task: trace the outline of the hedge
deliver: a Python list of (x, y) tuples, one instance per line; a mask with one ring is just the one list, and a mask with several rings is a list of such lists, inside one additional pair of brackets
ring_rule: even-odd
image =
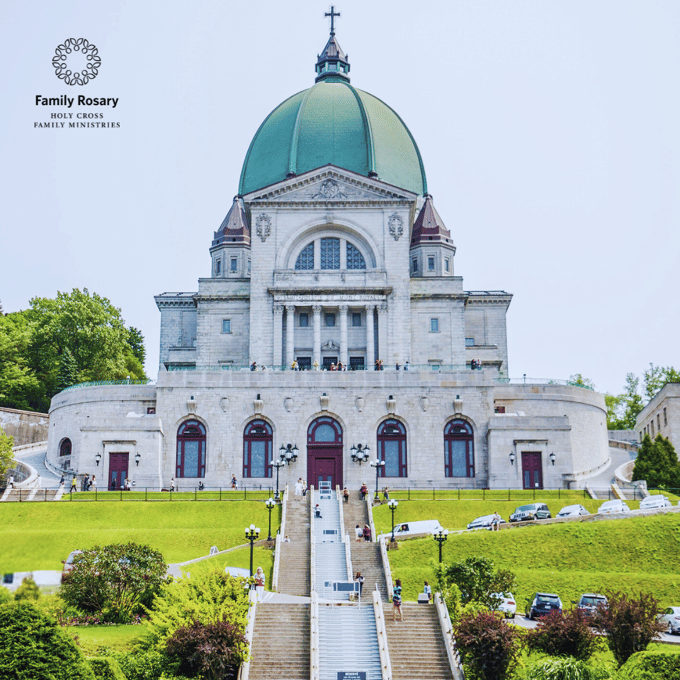
[(98, 680), (127, 680), (115, 658), (109, 657), (91, 657), (88, 661), (97, 679)]
[(633, 654), (621, 668), (615, 680), (678, 680), (680, 676), (680, 653), (674, 652), (648, 650)]

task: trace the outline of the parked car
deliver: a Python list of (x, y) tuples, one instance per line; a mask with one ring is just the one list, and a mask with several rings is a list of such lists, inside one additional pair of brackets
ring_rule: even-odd
[(516, 601), (513, 594), (509, 592), (504, 593), (493, 593), (492, 596), (496, 602), (495, 606), (490, 607), (492, 611), (498, 611), (504, 613), (505, 617), (515, 619), (516, 609)]
[[(482, 516), (477, 518), (467, 525), (467, 530), (480, 529), (486, 529), (491, 530), (494, 514)], [(502, 524), (507, 523), (501, 518), (499, 523)]]
[(590, 593), (584, 593), (578, 602), (572, 600), (572, 604), (577, 604), (577, 609), (583, 613), (587, 617), (592, 616), (598, 608), (602, 608), (606, 609), (608, 606), (607, 598), (603, 595)]
[(518, 507), (510, 516), (510, 522), (517, 522), (551, 518), (552, 516), (546, 504), (542, 503), (534, 503)]
[[(424, 520), (412, 522), (404, 522), (394, 526), (394, 531), (395, 539), (409, 536), (435, 533), (444, 530), (438, 520)], [(382, 536), (386, 539), (391, 539), (392, 531), (378, 536), (378, 541)]]
[(533, 621), (536, 617), (544, 616), (553, 611), (558, 611), (561, 615), (563, 608), (562, 603), (558, 595), (554, 594), (536, 592), (534, 596), (526, 600), (527, 604), (525, 611), (525, 616)]
[(659, 615), (658, 620), (667, 627), (667, 631), (669, 634), (676, 633), (680, 633), (680, 607), (667, 607), (663, 613)]
[(617, 513), (630, 512), (630, 508), (626, 503), (618, 499), (605, 502), (600, 507), (598, 511), (599, 514), (613, 514)]
[(583, 505), (577, 504), (563, 507), (556, 516), (558, 518), (562, 517), (566, 517), (585, 516), (590, 514)]
[(75, 550), (70, 553), (67, 559), (62, 561), (63, 566), (61, 578), (61, 582), (64, 583), (67, 578), (69, 573), (74, 567), (74, 558), (78, 555), (84, 552), (81, 550)]
[(672, 504), (667, 497), (659, 494), (651, 495), (645, 498), (641, 501), (639, 506), (641, 510), (645, 510), (661, 508), (672, 507)]

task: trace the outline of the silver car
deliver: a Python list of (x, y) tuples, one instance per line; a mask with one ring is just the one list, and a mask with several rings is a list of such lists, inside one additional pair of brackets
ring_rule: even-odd
[(556, 516), (558, 518), (562, 517), (566, 517), (585, 516), (590, 514), (583, 505), (577, 504), (563, 507)]
[[(494, 514), (490, 515), (482, 516), (477, 518), (467, 525), (467, 530), (481, 529), (493, 530), (493, 524)], [(505, 524), (506, 522), (502, 518), (499, 520), (499, 524)]]
[(667, 607), (664, 611), (658, 618), (659, 622), (666, 626), (668, 634), (676, 633), (680, 633), (680, 607)]
[(598, 511), (599, 514), (608, 514), (625, 513), (630, 512), (629, 506), (624, 502), (620, 500), (613, 500), (605, 502), (601, 505)]
[(667, 497), (659, 494), (651, 495), (645, 498), (641, 501), (639, 506), (640, 510), (645, 510), (672, 507), (672, 504)]

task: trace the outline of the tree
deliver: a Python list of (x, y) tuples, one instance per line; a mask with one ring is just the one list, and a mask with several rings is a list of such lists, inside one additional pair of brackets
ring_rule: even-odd
[(153, 599), (166, 579), (167, 566), (161, 554), (149, 547), (131, 543), (96, 546), (74, 557), (74, 565), (61, 587), (59, 595), (65, 603), (90, 613), (99, 612), (108, 622), (121, 623), (129, 622), (134, 614), (151, 605)]
[(506, 592), (514, 590), (516, 583), (516, 575), (508, 570), (499, 570), (494, 573), (494, 563), (490, 559), (479, 556), (473, 556), (452, 564), (444, 566), (438, 575), (442, 585), (455, 584), (460, 590), (461, 601), (464, 605), (473, 602), (478, 602), (488, 607), (497, 604), (495, 593)]
[(34, 602), (40, 599), (40, 592), (39, 588), (31, 576), (27, 576), (22, 581), (22, 583), (16, 591), (14, 597), (17, 602), (25, 601), (26, 602)]
[(595, 386), (592, 380), (584, 377), (580, 373), (576, 373), (578, 374), (571, 375), (568, 381), (569, 384), (588, 388), (594, 390)]
[(127, 341), (132, 353), (143, 366), (145, 360), (146, 352), (144, 344), (144, 337), (140, 330), (134, 327), (130, 327), (128, 330), (128, 337)]
[(589, 659), (602, 645), (601, 640), (590, 627), (588, 621), (582, 612), (576, 608), (563, 614), (553, 611), (540, 619), (536, 628), (529, 631), (525, 637), (525, 642), (529, 650), (542, 652), (551, 656), (570, 656), (585, 661)]
[(672, 443), (659, 434), (654, 441), (646, 433), (636, 459), (632, 477), (632, 481), (645, 480), (649, 488), (664, 488), (673, 489), (680, 488), (680, 463)]
[(0, 629), (2, 633), (2, 645), (0, 645), (0, 680), (95, 680), (95, 676), (75, 642), (66, 632), (61, 630), (55, 620), (39, 612), (33, 605), (25, 603), (14, 603), (0, 606)]
[(656, 366), (650, 362), (650, 368), (643, 373), (644, 381), (644, 389), (648, 400), (652, 399), (664, 385), (670, 382), (680, 382), (680, 373), (672, 367), (664, 367)]
[(519, 642), (521, 634), (517, 628), (509, 626), (498, 615), (491, 612), (482, 612), (474, 614), (464, 614), (455, 629), (456, 644), (464, 663), (479, 680), (504, 680), (511, 675), (517, 660), (519, 649)]
[(57, 378), (57, 388), (59, 392), (78, 383), (78, 366), (73, 356), (68, 347), (63, 350), (60, 360), (59, 372)]
[(5, 433), (2, 427), (0, 427), (0, 481), (3, 481), (7, 478), (9, 470), (12, 469), (14, 460), (13, 457), (13, 437), (6, 434)]
[(24, 313), (12, 313), (4, 316), (0, 315), (0, 406), (22, 409), (31, 409), (39, 400), (43, 391), (34, 371), (30, 366), (26, 354), (30, 342), (31, 332), (29, 321)]
[(622, 592), (608, 593), (608, 608), (598, 608), (593, 615), (592, 621), (595, 628), (606, 636), (606, 641), (619, 666), (623, 665), (632, 654), (645, 650), (651, 641), (657, 638), (663, 630), (663, 626), (657, 619), (659, 603), (651, 594), (640, 592), (637, 598)]

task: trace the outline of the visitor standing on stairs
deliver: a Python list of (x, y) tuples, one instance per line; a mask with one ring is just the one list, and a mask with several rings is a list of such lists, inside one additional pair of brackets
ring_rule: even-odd
[(398, 616), (399, 620), (403, 622), (403, 614), (401, 609), (402, 601), (402, 587), (400, 579), (397, 579), (393, 588), (393, 620), (396, 621)]
[(300, 500), (302, 499), (303, 489), (303, 487), (302, 478), (299, 478), (295, 485), (295, 499), (299, 501)]
[(357, 524), (355, 529), (356, 541), (361, 541), (363, 537), (363, 531), (361, 527)]
[(262, 602), (264, 594), (264, 588), (266, 579), (265, 575), (261, 566), (258, 567), (254, 576), (255, 580), (257, 599), (258, 602)]

